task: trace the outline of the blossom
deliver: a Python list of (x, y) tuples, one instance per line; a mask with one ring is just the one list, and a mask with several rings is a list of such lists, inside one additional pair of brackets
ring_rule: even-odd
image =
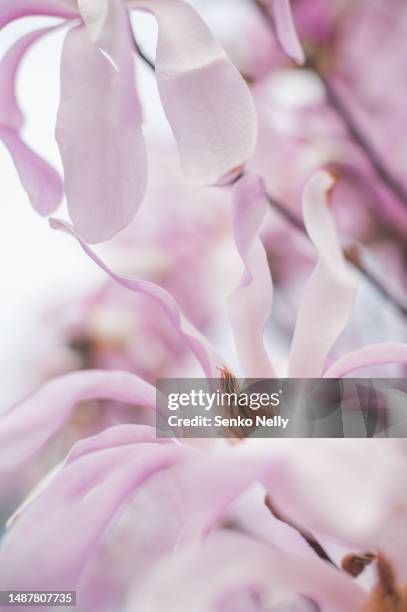
[[(247, 76), (256, 104), (259, 121), (259, 141), (250, 169), (264, 177), (270, 196), (300, 217), (301, 192), (308, 175), (323, 166), (342, 178), (333, 197), (333, 204), (340, 233), (359, 242), (360, 258), (367, 267), (403, 305), (405, 301), (403, 244), (406, 236), (406, 186), (404, 178), (405, 151), (398, 127), (405, 122), (404, 88), (402, 83), (399, 97), (395, 96), (393, 86), (385, 87), (382, 83), (399, 82), (404, 71), (403, 56), (399, 51), (405, 37), (405, 6), (397, 1), (391, 6), (362, 1), (357, 4), (300, 0), (293, 5), (294, 18), (308, 60), (302, 68), (294, 66), (278, 53), (272, 16), (272, 3), (252, 2), (251, 6), (267, 6), (268, 13), (252, 10), (228, 47), (237, 64)], [(280, 240), (283, 249), (286, 240), (292, 241), (296, 252), (306, 266), (307, 260), (300, 242), (278, 213), (268, 231), (270, 242)], [(245, 41), (245, 54), (233, 53), (242, 37)], [(274, 279), (277, 285), (281, 275), (276, 261)], [(285, 296), (290, 275), (284, 274)]]
[[(180, 0), (147, 2), (112, 0), (100, 3), (81, 1), (18, 2), (3, 0), (0, 6), (0, 27), (26, 15), (49, 15), (64, 18), (70, 28), (65, 39), (61, 62), (61, 97), (56, 128), (56, 136), (64, 168), (64, 188), (71, 217), (75, 226), (88, 242), (105, 241), (130, 223), (144, 195), (147, 178), (146, 151), (141, 127), (142, 115), (134, 80), (134, 43), (129, 24), (129, 10), (148, 10), (155, 15), (159, 28), (155, 71), (162, 104), (176, 140), (182, 164), (188, 177), (197, 184), (206, 185), (226, 181), (237, 174), (254, 150), (256, 138), (256, 116), (250, 93), (244, 81), (194, 9)], [(46, 28), (29, 34), (16, 42), (3, 59), (1, 70), (5, 87), (0, 106), (0, 122), (2, 139), (11, 152), (22, 182), (38, 211), (45, 215), (55, 210), (61, 197), (61, 184), (55, 172), (24, 144), (20, 136), (22, 118), (14, 92), (15, 75), (21, 60), (29, 47), (42, 36), (52, 32), (55, 28)], [(173, 36), (180, 28), (184, 33), (183, 37)]]
[[(31, 32), (13, 46), (0, 63), (0, 136), (11, 152), (23, 184), (40, 214), (52, 214), (65, 190), (73, 224), (52, 218), (51, 227), (72, 236), (108, 279), (102, 290), (86, 299), (80, 327), (86, 335), (96, 308), (124, 308), (127, 316), (139, 305), (140, 325), (119, 330), (122, 337), (129, 333), (152, 363), (120, 350), (95, 351), (83, 369), (52, 378), (0, 416), (0, 481), (2, 501), (17, 483), (23, 502), (10, 514), (0, 541), (0, 590), (77, 590), (79, 610), (86, 612), (141, 611), (198, 612), (400, 612), (406, 605), (407, 566), (406, 547), (407, 498), (402, 483), (406, 469), (407, 447), (402, 439), (333, 440), (283, 439), (239, 439), (192, 440), (156, 437), (161, 415), (155, 379), (180, 363), (209, 379), (221, 377), (221, 386), (239, 393), (237, 378), (340, 378), (388, 363), (407, 365), (407, 345), (400, 342), (366, 344), (353, 335), (350, 352), (339, 344), (355, 315), (358, 287), (331, 208), (345, 216), (354, 236), (377, 245), (375, 233), (383, 220), (395, 224), (390, 212), (398, 197), (381, 159), (372, 166), (360, 136), (332, 118), (332, 86), (341, 88), (367, 74), (370, 85), (357, 91), (359, 102), (374, 89), (384, 110), (388, 91), (372, 83), (374, 72), (359, 50), (367, 4), (364, 0), (337, 17), (342, 2), (295, 2), (294, 13), (308, 59), (305, 73), (290, 65), (283, 79), (254, 70), (261, 83), (252, 84), (260, 122), (260, 142), (253, 160), (256, 116), (247, 86), (195, 10), (178, 0), (0, 0), (0, 25), (29, 14), (53, 15), (63, 20), (54, 27)], [(20, 60), (39, 37), (67, 27), (61, 66), (62, 91), (56, 131), (65, 173), (64, 188), (58, 175), (22, 141), (22, 117), (13, 87)], [(129, 26), (132, 10), (152, 11), (159, 26), (155, 70), (161, 101), (176, 142), (184, 172), (195, 184), (222, 187), (197, 193), (176, 191), (153, 155), (153, 190), (146, 195), (146, 160), (141, 111), (134, 79), (133, 53), (139, 49)], [(296, 235), (280, 239), (284, 258), (282, 290), (298, 291), (295, 324), (279, 331), (290, 341), (288, 351), (277, 348), (276, 327), (282, 324), (275, 307), (273, 257), (277, 246), (275, 223), (267, 190), (300, 205), (307, 250), (295, 255)], [(282, 50), (299, 65), (306, 59), (287, 0), (257, 1)], [(269, 87), (277, 89), (290, 77), (314, 88), (305, 107), (270, 115)], [(379, 68), (384, 79), (388, 64), (375, 36), (400, 16), (378, 5), (369, 13), (368, 48), (377, 47)], [(405, 427), (405, 393), (390, 390), (384, 398), (390, 410), (389, 436)], [(112, 246), (112, 266), (88, 245), (108, 238), (128, 225)], [(237, 281), (215, 246), (225, 235), (240, 271)], [(399, 121), (396, 130), (385, 131), (383, 142), (397, 143), (389, 166), (402, 167)], [(235, 356), (206, 332), (213, 321), (222, 324), (221, 342), (228, 333), (234, 342)], [(373, 199), (381, 216), (354, 212), (353, 186), (366, 206)], [(73, 445), (67, 432), (74, 416), (96, 414), (90, 426), (77, 423)], [(165, 364), (154, 358), (153, 342), (165, 345)], [(403, 24), (389, 43), (393, 53), (402, 42)], [(150, 211), (130, 223), (143, 197)], [(401, 101), (394, 101), (388, 112), (402, 119)], [(343, 171), (338, 190), (333, 175), (319, 167)], [(203, 205), (210, 208), (214, 221), (199, 217)], [(363, 125), (370, 112), (357, 110), (351, 110)], [(344, 40), (348, 55), (342, 65), (339, 51)], [(158, 251), (167, 268), (155, 266)], [(32, 487), (33, 472), (44, 476)], [(222, 318), (218, 305), (227, 297)], [(208, 249), (212, 258), (200, 267)]]
[[(171, 149), (160, 140), (153, 147), (155, 163), (143, 206), (133, 223), (110, 242), (106, 254), (114, 267), (123, 274), (134, 275), (161, 285), (173, 295), (188, 319), (202, 332), (208, 332), (213, 325), (218, 325), (224, 309), (224, 300), (232, 288), (240, 268), (239, 259), (232, 246), (229, 207), (229, 195), (225, 189), (197, 190), (185, 180)], [(94, 288), (90, 288), (80, 300), (60, 301), (52, 308), (47, 308), (45, 315), (52, 331), (52, 351), (58, 351), (62, 358), (51, 372), (47, 360), (44, 365), (42, 379), (79, 367), (92, 368), (127, 369), (152, 382), (157, 378), (193, 372), (188, 353), (170, 324), (161, 315), (160, 307), (151, 303), (150, 299), (124, 289), (114, 281), (108, 280)]]
[[(348, 264), (345, 260), (328, 206), (329, 198), (336, 182), (330, 174), (321, 171), (314, 174), (309, 180), (304, 190), (303, 201), (304, 222), (309, 236), (314, 244), (318, 254), (318, 263), (306, 285), (298, 312), (289, 356), (280, 374), (296, 377), (341, 377), (364, 367), (388, 363), (405, 363), (407, 352), (406, 345), (401, 343), (380, 343), (363, 347), (344, 355), (333, 364), (328, 359), (330, 351), (349, 321), (356, 293), (355, 280)], [(229, 311), (232, 330), (242, 368), (242, 375), (249, 377), (270, 377), (275, 369), (263, 347), (263, 332), (272, 308), (272, 285), (265, 250), (258, 236), (267, 208), (267, 199), (261, 180), (255, 176), (247, 175), (236, 183), (233, 193), (233, 217), (234, 233), (237, 249), (244, 263), (244, 270), (240, 285), (229, 298)], [(207, 375), (216, 374), (216, 367), (222, 367), (224, 361), (202, 336), (191, 328), (190, 324), (175, 314), (173, 298), (147, 283), (123, 277), (111, 271), (92, 250), (69, 224), (52, 218), (50, 222), (53, 228), (62, 230), (76, 237), (86, 254), (113, 279), (121, 285), (133, 291), (146, 293), (162, 303), (165, 311), (182, 334)], [(185, 329), (192, 330), (193, 338), (185, 333)]]
[[(406, 461), (405, 447), (397, 441), (366, 440), (366, 445), (350, 440), (320, 441), (316, 446), (313, 440), (247, 440), (235, 447), (220, 439), (207, 449), (187, 445), (178, 440), (157, 440), (153, 427), (123, 423), (77, 442), (66, 458), (16, 514), (0, 547), (2, 589), (78, 589), (80, 605), (86, 610), (115, 608), (152, 610), (229, 610), (240, 600), (247, 602), (247, 609), (356, 611), (369, 604), (369, 586), (331, 565), (360, 550), (382, 550), (404, 580), (402, 531), (405, 519), (405, 499), (398, 483)], [(288, 362), (283, 365), (289, 376), (340, 377), (366, 364), (407, 361), (407, 346), (397, 343), (364, 347), (331, 363), (327, 355), (351, 314), (356, 286), (343, 256), (328, 206), (333, 177), (321, 171), (311, 178), (304, 191), (304, 222), (320, 258), (305, 288)], [(51, 381), (0, 418), (0, 473), (3, 478), (19, 469), (36, 454), (67, 421), (75, 405), (89, 398), (112, 399), (149, 410), (153, 416), (156, 409), (156, 388), (130, 372), (89, 370), (66, 375)], [(273, 367), (262, 345), (263, 330), (272, 301), (271, 283), (264, 248), (258, 236), (266, 209), (264, 193), (260, 180), (247, 174), (233, 188), (234, 233), (243, 268), (242, 280), (229, 299), (231, 322), (244, 373), (271, 376), (283, 368), (276, 360)], [(75, 235), (84, 251), (118, 283), (155, 301), (209, 378), (224, 361), (207, 340), (184, 318), (174, 298), (163, 289), (146, 281), (127, 279), (112, 272), (71, 227), (53, 219), (53, 226)], [(146, 528), (146, 515), (154, 522), (154, 530), (143, 536), (136, 525)], [(324, 492), (315, 499), (308, 493), (318, 480)], [(103, 582), (107, 591), (101, 603), (96, 590)], [(374, 469), (375, 479), (362, 479), (367, 469)], [(315, 555), (314, 539), (327, 553)], [(181, 596), (179, 584), (187, 585)], [(366, 520), (366, 504), (371, 510)]]

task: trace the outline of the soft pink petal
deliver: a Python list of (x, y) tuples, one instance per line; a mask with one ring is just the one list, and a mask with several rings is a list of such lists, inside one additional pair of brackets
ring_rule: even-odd
[(275, 507), (304, 529), (333, 538), (356, 550), (380, 548), (388, 543), (395, 534), (404, 539), (407, 502), (407, 489), (399, 486), (406, 468), (405, 454), (398, 440), (378, 438), (363, 439), (299, 439), (274, 441), (274, 459), (278, 467), (273, 471), (269, 483), (269, 491)]
[(34, 209), (41, 215), (48, 215), (55, 212), (62, 198), (63, 193), (62, 182), (57, 172), (44, 160), (24, 143), (15, 130), (0, 125), (0, 139), (8, 149), (15, 165), (22, 185), (28, 196)]
[(290, 4), (290, 0), (273, 0), (273, 9), (278, 39), (285, 53), (299, 64), (303, 64), (305, 60), (305, 54), (298, 36), (293, 17)]
[(20, 39), (5, 53), (0, 62), (0, 80), (2, 84), (0, 91), (0, 125), (6, 126), (19, 132), (22, 127), (24, 120), (22, 113), (17, 100), (16, 91), (16, 79), (17, 73), (20, 63), (31, 46), (40, 38), (55, 28), (42, 28), (42, 29), (31, 32)]
[(247, 452), (243, 446), (236, 448), (231, 447), (216, 449), (209, 454), (205, 453), (202, 458), (197, 458), (193, 464), (185, 465), (178, 475), (178, 489), (182, 492), (185, 511), (182, 533), (178, 539), (179, 545), (192, 541), (202, 541), (215, 529), (224, 522), (239, 525), (239, 528), (264, 541), (268, 541), (283, 551), (292, 552), (300, 555), (311, 556), (315, 554), (294, 529), (277, 520), (267, 509), (264, 502), (265, 492), (263, 484), (272, 481), (274, 472), (280, 468), (268, 446), (267, 452)]
[(114, 9), (110, 6), (108, 29), (102, 52), (98, 45), (90, 40), (87, 29), (83, 26), (72, 29), (68, 34), (63, 47), (61, 74), (61, 100), (57, 119), (56, 136), (59, 146), (65, 171), (65, 189), (70, 214), (75, 226), (88, 242), (101, 242), (110, 238), (130, 223), (139, 207), (145, 191), (147, 174), (145, 146), (141, 130), (142, 115), (134, 81), (133, 52), (127, 18), (123, 7), (119, 5)]
[(248, 589), (260, 595), (268, 611), (277, 606), (292, 601), (294, 595), (304, 595), (317, 603), (324, 612), (356, 611), (360, 609), (365, 597), (364, 592), (349, 576), (323, 563), (317, 557), (308, 559), (284, 553), (265, 543), (230, 530), (213, 533), (201, 547), (187, 547), (159, 562), (146, 581), (142, 593), (136, 592), (126, 611), (141, 610), (145, 612), (191, 612), (206, 612), (219, 609), (216, 604), (238, 589)]
[(132, 373), (117, 371), (88, 370), (72, 373), (52, 380), (0, 417), (0, 471), (9, 471), (28, 458), (45, 444), (55, 432), (59, 430), (70, 416), (77, 402), (93, 399), (112, 399), (155, 409), (156, 401), (155, 388)]
[(0, 29), (4, 27), (11, 22), (22, 17), (40, 15), (54, 16), (68, 19), (76, 16), (77, 12), (71, 2), (64, 0), (60, 2), (56, 0), (0, 0)]
[(305, 225), (309, 236), (318, 251), (319, 260), (305, 288), (298, 314), (289, 359), (288, 376), (293, 377), (306, 378), (321, 377), (328, 353), (348, 322), (354, 302), (356, 290), (355, 282), (343, 256), (331, 213), (328, 208), (328, 195), (334, 184), (334, 180), (327, 172), (317, 172), (306, 184), (303, 197), (303, 212)]
[(156, 429), (150, 426), (127, 424), (121, 424), (103, 430), (98, 434), (82, 439), (76, 442), (67, 456), (64, 462), (58, 464), (42, 478), (30, 492), (28, 496), (19, 507), (7, 521), (7, 527), (11, 526), (20, 515), (23, 509), (36, 498), (39, 494), (43, 492), (52, 480), (59, 472), (65, 463), (69, 463), (87, 454), (108, 448), (112, 448), (131, 444), (152, 442), (167, 443), (173, 443), (173, 440), (169, 438), (157, 440), (156, 435)]
[(0, 61), (0, 81), (2, 85), (0, 92), (0, 138), (8, 149), (14, 162), (22, 184), (28, 195), (34, 209), (42, 215), (48, 215), (56, 210), (62, 198), (63, 191), (61, 179), (56, 171), (46, 162), (23, 142), (19, 134), (24, 122), (24, 118), (19, 106), (16, 94), (16, 77), (20, 64), (26, 53), (39, 38), (53, 31), (60, 26), (39, 29), (22, 37), (9, 49)]
[(271, 276), (264, 247), (258, 235), (262, 223), (267, 209), (267, 202), (262, 180), (257, 177), (245, 175), (233, 187), (233, 226), (235, 242), (244, 265), (244, 272), (239, 286), (228, 298), (229, 312), (235, 340), (236, 347), (246, 378), (261, 378), (274, 377), (275, 374), (264, 346), (263, 339), (264, 329), (271, 312), (273, 289)]
[(67, 464), (87, 454), (108, 448), (112, 448), (131, 444), (155, 442), (164, 443), (170, 443), (171, 439), (167, 438), (157, 439), (155, 427), (143, 425), (122, 424), (116, 426), (110, 427), (95, 435), (80, 440), (76, 442), (66, 459)]
[(325, 378), (340, 378), (358, 369), (375, 365), (393, 364), (400, 363), (407, 364), (407, 344), (397, 343), (379, 343), (360, 348), (345, 355), (340, 358), (328, 368), (324, 374)]
[(137, 443), (96, 451), (85, 455), (66, 465), (52, 480), (44, 491), (25, 507), (2, 542), (0, 550), (0, 562), (1, 568), (0, 585), (2, 589), (61, 589), (65, 590), (74, 589), (86, 564), (99, 541), (124, 504), (144, 482), (158, 472), (175, 464), (183, 458), (188, 451), (176, 445)]
[(162, 308), (164, 313), (169, 319), (198, 361), (207, 377), (216, 377), (217, 372), (216, 367), (222, 365), (222, 362), (213, 350), (207, 341), (184, 317), (176, 301), (170, 293), (158, 285), (148, 281), (127, 278), (119, 276), (109, 269), (91, 249), (84, 241), (78, 233), (68, 224), (59, 220), (51, 219), (50, 222), (52, 228), (62, 230), (76, 238), (87, 255), (109, 276), (118, 283), (130, 290), (150, 297), (158, 303)]
[(255, 483), (270, 476), (272, 469), (272, 458), (259, 454), (250, 454), (239, 452), (235, 449), (229, 448), (225, 450), (215, 451), (203, 459), (190, 466), (186, 466), (180, 477), (180, 489), (183, 491), (188, 512), (182, 534), (182, 541), (195, 540), (206, 536), (216, 525), (232, 503)]
[(230, 62), (221, 46), (216, 42), (207, 26), (191, 6), (179, 0), (159, 0), (152, 2), (144, 0), (131, 0), (127, 6), (152, 12), (158, 20), (158, 40), (156, 58), (156, 73), (159, 91), (164, 110), (177, 142), (184, 171), (191, 180), (199, 185), (216, 184), (239, 168), (252, 156), (256, 144), (257, 122), (255, 110), (250, 91), (234, 65)]

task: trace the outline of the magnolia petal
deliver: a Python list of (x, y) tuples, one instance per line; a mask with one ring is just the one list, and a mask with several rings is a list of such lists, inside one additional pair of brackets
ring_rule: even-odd
[(90, 248), (76, 231), (69, 224), (57, 219), (50, 219), (50, 224), (52, 228), (64, 231), (77, 239), (85, 253), (110, 277), (118, 283), (128, 289), (148, 296), (153, 299), (162, 307), (163, 311), (179, 334), (183, 339), (200, 364), (206, 376), (210, 378), (216, 376), (216, 367), (222, 365), (221, 361), (208, 342), (187, 320), (183, 315), (178, 304), (172, 295), (160, 286), (148, 281), (127, 278), (120, 276), (109, 269), (99, 257)]
[(378, 365), (402, 363), (407, 363), (407, 344), (397, 343), (379, 343), (360, 348), (345, 355), (340, 358), (326, 370), (323, 377), (330, 378), (340, 378), (358, 369), (374, 365)]
[(186, 175), (195, 183), (201, 185), (216, 184), (245, 164), (254, 152), (257, 133), (257, 120), (254, 104), (248, 87), (221, 47), (213, 37), (209, 29), (193, 8), (180, 0), (159, 0), (152, 2), (144, 0), (130, 0), (128, 6), (154, 13), (158, 23), (158, 38), (156, 58), (156, 77), (163, 107), (177, 143), (182, 164)]
[(24, 143), (19, 134), (24, 122), (24, 118), (18, 103), (16, 93), (16, 78), (20, 63), (31, 46), (41, 37), (62, 26), (43, 28), (27, 34), (17, 41), (7, 52), (0, 61), (0, 81), (2, 85), (0, 92), (0, 138), (8, 149), (15, 165), (23, 187), (26, 191), (34, 208), (39, 214), (46, 215), (55, 212), (62, 198), (63, 192), (62, 182), (58, 174), (51, 166)]
[(289, 360), (288, 377), (310, 378), (322, 375), (328, 353), (348, 322), (352, 309), (356, 292), (355, 282), (343, 256), (331, 213), (328, 208), (328, 195), (334, 184), (332, 176), (325, 172), (318, 172), (312, 176), (305, 186), (303, 197), (303, 212), (305, 225), (309, 236), (318, 251), (319, 260), (306, 286), (298, 312)]
[[(354, 582), (348, 576), (321, 562), (322, 560), (286, 554), (270, 545), (231, 530), (214, 532), (200, 547), (190, 546), (178, 551), (176, 556), (172, 555), (159, 562), (149, 575), (141, 592), (137, 590), (126, 611), (141, 610), (145, 612), (180, 612), (217, 610), (222, 611), (216, 604), (238, 589), (258, 593), (267, 610), (285, 610), (283, 604), (289, 603), (295, 596), (305, 595), (319, 606), (325, 612), (340, 612), (360, 609), (365, 597), (363, 589)], [(305, 606), (294, 609), (304, 611), (314, 609)]]
[(66, 464), (71, 462), (89, 453), (109, 448), (138, 443), (154, 442), (167, 443), (174, 442), (170, 439), (165, 439), (157, 440), (156, 435), (156, 429), (150, 426), (126, 424), (122, 424), (105, 429), (98, 434), (80, 440), (75, 443), (65, 460), (59, 463), (45, 475), (29, 494), (18, 508), (8, 520), (6, 526), (9, 528), (20, 515), (24, 508), (43, 492), (52, 480)]
[(12, 158), (19, 176), (21, 183), (27, 194), (34, 209), (41, 215), (48, 215), (55, 212), (62, 198), (63, 192), (62, 182), (57, 172), (43, 159), (24, 143), (15, 130), (4, 127), (0, 125), (0, 139), (7, 148)]
[(96, 451), (85, 455), (68, 464), (53, 478), (44, 491), (25, 507), (4, 538), (0, 550), (0, 562), (2, 567), (0, 586), (4, 589), (66, 590), (75, 588), (85, 566), (96, 546), (123, 505), (145, 481), (158, 472), (171, 466), (181, 460), (187, 451), (181, 446), (137, 443)]
[(156, 430), (154, 427), (143, 425), (122, 424), (116, 426), (110, 427), (95, 435), (80, 440), (76, 442), (66, 459), (67, 464), (87, 454), (109, 448), (138, 443), (167, 443), (172, 442), (171, 439), (157, 439), (156, 434)]
[(56, 0), (1, 0), (0, 5), (0, 29), (15, 20), (23, 17), (40, 15), (60, 17), (68, 19), (77, 16), (77, 12), (73, 3), (66, 0), (60, 2)]
[(290, 5), (290, 0), (273, 0), (273, 7), (277, 36), (281, 46), (287, 55), (299, 64), (303, 64), (305, 60), (305, 54), (298, 36)]
[[(276, 508), (301, 528), (315, 534), (322, 534), (356, 550), (370, 550), (380, 548), (391, 541), (395, 534), (405, 534), (407, 495), (405, 487), (399, 487), (405, 472), (405, 453), (398, 440), (378, 438), (365, 439), (319, 439), (317, 444), (311, 439), (277, 440), (274, 446), (274, 459), (278, 466), (274, 471), (269, 483), (269, 491)], [(318, 496), (311, 494), (318, 487)]]
[(2, 84), (0, 91), (0, 125), (6, 126), (20, 132), (23, 125), (24, 119), (17, 100), (16, 91), (16, 78), (18, 69), (21, 61), (31, 46), (40, 38), (55, 28), (44, 28), (31, 32), (20, 39), (5, 53), (0, 62), (0, 80)]
[(206, 536), (214, 528), (231, 504), (254, 484), (269, 475), (272, 469), (272, 459), (259, 455), (242, 453), (229, 449), (223, 451), (213, 452), (191, 466), (186, 466), (180, 476), (180, 487), (184, 492), (186, 506), (188, 510), (180, 542), (196, 541)]
[(155, 409), (156, 401), (155, 389), (148, 383), (131, 373), (120, 371), (89, 370), (72, 373), (52, 380), (0, 417), (0, 471), (10, 471), (42, 447), (66, 422), (78, 402), (93, 399), (112, 399)]
[(191, 541), (200, 542), (216, 528), (225, 523), (239, 525), (240, 529), (263, 541), (267, 541), (285, 551), (291, 551), (295, 554), (310, 556), (315, 554), (295, 530), (273, 516), (264, 504), (265, 492), (262, 484), (272, 481), (274, 470), (279, 468), (268, 448), (267, 452), (247, 452), (243, 445), (237, 448), (229, 447), (206, 454), (191, 465), (186, 465), (178, 473), (178, 487), (183, 493), (185, 513), (182, 532), (178, 540), (180, 546)]
[(129, 224), (133, 218), (142, 200), (146, 186), (147, 168), (145, 145), (141, 130), (141, 110), (134, 83), (133, 52), (128, 25), (124, 8), (120, 5), (117, 9), (109, 11), (109, 32), (103, 54), (98, 45), (91, 42), (85, 27), (81, 26), (73, 29), (68, 33), (63, 48), (61, 74), (61, 98), (56, 127), (56, 137), (60, 150), (65, 172), (65, 189), (70, 214), (75, 226), (89, 243), (106, 241)]
[(233, 227), (236, 246), (244, 265), (244, 272), (240, 284), (228, 298), (229, 313), (236, 346), (240, 361), (246, 377), (251, 378), (261, 378), (274, 377), (275, 373), (269, 359), (263, 343), (263, 335), (265, 326), (271, 311), (273, 291), (272, 281), (264, 247), (258, 235), (262, 223), (267, 209), (267, 201), (265, 196), (264, 185), (260, 178), (248, 175), (244, 175), (235, 185), (233, 189)]

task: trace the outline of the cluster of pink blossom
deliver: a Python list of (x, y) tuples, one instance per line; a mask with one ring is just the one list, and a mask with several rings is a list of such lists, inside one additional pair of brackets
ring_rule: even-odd
[[(163, 377), (250, 378), (341, 378), (356, 373), (405, 375), (407, 362), (405, 286), (407, 187), (403, 176), (407, 155), (401, 128), (407, 124), (402, 50), (407, 32), (407, 8), (402, 0), (331, 0), (249, 0), (226, 7), (229, 12), (241, 11), (245, 18), (235, 37), (220, 44), (194, 4), (179, 0), (0, 0), (0, 29), (25, 16), (55, 16), (59, 23), (25, 34), (0, 59), (0, 137), (12, 158), (22, 185), (37, 213), (49, 217), (66, 197), (71, 222), (51, 217), (50, 227), (76, 239), (86, 256), (107, 275), (105, 283), (76, 303), (57, 306), (54, 344), (63, 359), (37, 366), (43, 383), (36, 391), (0, 415), (0, 515), (8, 515), (0, 541), (0, 591), (77, 591), (77, 608), (83, 612), (406, 612), (407, 606), (407, 496), (403, 481), (407, 465), (407, 446), (403, 439), (337, 440), (294, 439), (194, 440), (155, 437), (156, 379)], [(61, 62), (61, 93), (55, 134), (63, 164), (63, 177), (23, 141), (23, 117), (16, 92), (17, 69), (34, 42), (60, 29), (66, 29)], [(161, 103), (180, 158), (174, 159), (165, 142), (145, 142), (135, 68), (139, 58), (155, 73)], [(158, 25), (157, 47), (154, 62), (142, 50), (131, 26), (140, 11), (152, 13)], [(89, 245), (109, 241), (110, 266)], [(405, 395), (395, 391), (389, 398), (403, 410)]]

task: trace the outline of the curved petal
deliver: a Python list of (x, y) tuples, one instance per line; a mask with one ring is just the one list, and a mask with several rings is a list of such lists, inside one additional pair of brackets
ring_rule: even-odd
[(66, 422), (75, 406), (78, 402), (93, 399), (111, 399), (156, 409), (156, 395), (155, 388), (135, 375), (124, 371), (89, 370), (72, 373), (52, 380), (0, 417), (0, 472), (9, 471), (28, 458), (45, 444), (56, 431)]
[(277, 36), (281, 46), (287, 55), (299, 64), (303, 64), (305, 60), (305, 56), (304, 51), (298, 36), (291, 9), (290, 0), (273, 0), (273, 7)]
[(97, 451), (85, 455), (68, 464), (53, 478), (44, 491), (25, 507), (4, 538), (0, 550), (0, 562), (2, 569), (0, 580), (1, 589), (74, 589), (85, 566), (96, 546), (123, 505), (145, 481), (158, 472), (180, 462), (187, 452), (185, 448), (175, 445), (137, 443)]
[(20, 38), (5, 54), (0, 61), (0, 80), (2, 84), (0, 91), (0, 124), (18, 131), (23, 127), (24, 118), (17, 101), (16, 90), (16, 79), (17, 73), (20, 63), (31, 46), (40, 38), (55, 28), (43, 28), (32, 32)]
[(251, 378), (261, 378), (274, 377), (275, 373), (266, 352), (263, 341), (264, 328), (271, 312), (273, 289), (271, 276), (264, 247), (258, 235), (262, 223), (267, 209), (267, 201), (265, 196), (264, 185), (260, 178), (248, 175), (244, 175), (233, 187), (233, 226), (235, 242), (244, 265), (244, 272), (240, 284), (228, 299), (229, 314), (234, 335), (237, 352), (246, 377)]
[(149, 443), (161, 443), (159, 444), (173, 443), (170, 438), (157, 439), (156, 434), (156, 428), (144, 425), (120, 424), (106, 429), (95, 435), (80, 440), (76, 442), (66, 458), (66, 463), (70, 463), (90, 453), (96, 452), (108, 448), (113, 448), (130, 444)]
[(215, 40), (207, 26), (191, 6), (179, 0), (159, 0), (152, 2), (144, 0), (130, 0), (128, 7), (149, 11), (155, 15), (158, 23), (158, 38), (156, 58), (156, 73), (159, 91), (164, 110), (175, 137), (185, 173), (195, 183), (201, 185), (216, 184), (235, 172), (252, 156), (256, 144), (257, 122), (254, 104), (248, 87), (221, 47)]
[[(274, 460), (277, 465), (269, 481), (268, 488), (275, 507), (302, 529), (335, 539), (350, 548), (370, 550), (392, 545), (395, 539), (405, 541), (405, 531), (407, 496), (405, 487), (400, 487), (406, 467), (405, 451), (398, 440), (381, 438), (359, 439), (342, 439), (309, 439), (277, 440), (278, 444), (274, 445)], [(318, 495), (311, 494), (317, 489)]]
[(340, 358), (328, 368), (324, 374), (324, 378), (340, 378), (358, 369), (375, 365), (379, 365), (401, 363), (407, 364), (407, 344), (397, 343), (379, 343), (360, 348), (345, 355)]
[(108, 29), (102, 52), (98, 44), (92, 42), (84, 26), (74, 28), (68, 33), (63, 48), (61, 74), (61, 100), (57, 118), (56, 135), (64, 167), (65, 179), (65, 189), (70, 214), (75, 226), (88, 242), (92, 243), (105, 241), (127, 226), (133, 218), (141, 202), (146, 188), (147, 168), (145, 146), (141, 128), (142, 119), (140, 106), (134, 83), (133, 53), (128, 24), (124, 8), (121, 4), (116, 7), (110, 6)]
[[(364, 590), (347, 576), (317, 559), (290, 555), (260, 541), (232, 531), (220, 531), (212, 534), (201, 547), (190, 546), (178, 551), (176, 556), (168, 556), (154, 568), (140, 593), (135, 593), (126, 611), (139, 610), (146, 612), (190, 612), (206, 612), (210, 610), (223, 610), (215, 605), (223, 598), (239, 589), (246, 589), (260, 595), (259, 599), (264, 602), (264, 608), (255, 606), (255, 610), (291, 610), (283, 607), (297, 595), (304, 595), (316, 603), (325, 612), (355, 611), (361, 609), (365, 596)], [(302, 611), (316, 609), (309, 606), (294, 608)], [(243, 606), (242, 610), (253, 610)]]
[(208, 342), (187, 320), (183, 315), (178, 304), (172, 295), (160, 286), (148, 281), (127, 278), (119, 276), (109, 269), (90, 248), (81, 237), (69, 224), (56, 219), (50, 219), (50, 224), (52, 228), (61, 230), (71, 235), (76, 238), (87, 255), (109, 276), (118, 283), (128, 289), (148, 296), (155, 300), (162, 308), (164, 312), (196, 358), (200, 364), (206, 376), (210, 378), (216, 376), (216, 366), (222, 365), (222, 362), (213, 350)]
[(41, 215), (48, 215), (54, 212), (58, 206), (62, 198), (63, 193), (62, 182), (57, 172), (44, 160), (25, 144), (15, 131), (7, 128), (0, 125), (0, 139), (8, 149), (15, 165), (22, 185), (28, 196), (34, 209)]
[(15, 20), (23, 17), (40, 15), (60, 17), (68, 19), (77, 16), (77, 12), (72, 2), (65, 0), (60, 1), (56, 0), (1, 0), (0, 5), (0, 29)]
[(306, 184), (303, 196), (303, 212), (305, 225), (309, 236), (317, 249), (319, 257), (318, 263), (307, 283), (298, 313), (289, 359), (288, 376), (303, 378), (321, 377), (328, 353), (348, 322), (352, 309), (356, 292), (355, 282), (343, 256), (332, 217), (328, 208), (328, 196), (334, 185), (334, 178), (326, 172), (317, 172)]
[(63, 192), (62, 182), (57, 172), (44, 160), (22, 141), (19, 133), (23, 125), (24, 119), (16, 97), (16, 78), (20, 63), (29, 49), (38, 39), (60, 27), (59, 25), (34, 31), (22, 37), (10, 48), (0, 61), (0, 81), (2, 85), (0, 92), (0, 138), (8, 149), (15, 165), (22, 185), (29, 197), (33, 207), (39, 214), (46, 215), (55, 212), (62, 198)]

